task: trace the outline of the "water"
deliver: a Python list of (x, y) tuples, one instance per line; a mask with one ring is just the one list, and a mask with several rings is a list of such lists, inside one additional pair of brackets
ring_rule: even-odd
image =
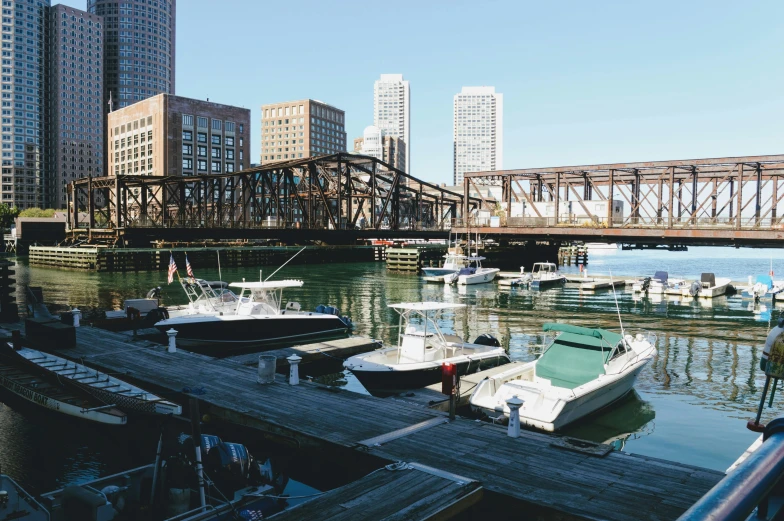
[[(770, 321), (778, 320), (779, 310), (750, 305), (737, 298), (720, 298), (707, 302), (638, 298), (622, 291), (616, 296), (626, 330), (647, 329), (658, 335), (658, 356), (641, 374), (634, 394), (613, 408), (570, 427), (565, 434), (613, 444), (624, 451), (725, 470), (757, 437), (745, 429), (745, 422), (754, 415), (764, 377), (757, 366)], [(382, 263), (286, 266), (275, 278), (303, 278), (305, 287), (286, 291), (285, 299), (299, 301), (306, 310), (321, 304), (335, 305), (356, 322), (356, 333), (394, 343), (398, 316), (386, 305), (396, 302), (430, 300), (465, 303), (469, 306), (443, 317), (442, 328), (471, 340), (485, 331), (498, 337), (515, 360), (533, 360), (533, 345), (541, 343), (541, 324), (556, 320), (584, 326), (618, 328), (618, 320), (613, 293), (581, 294), (576, 285), (535, 294), (526, 289), (500, 288), (494, 284), (458, 287), (422, 283), (418, 277), (388, 273)], [(74, 421), (69, 422), (32, 418), (0, 405), (0, 462), (5, 472), (20, 476), (21, 482), (42, 491), (149, 462), (153, 452), (146, 449), (155, 434), (146, 433), (137, 450), (123, 451), (131, 434), (109, 438)], [(695, 278), (705, 270), (737, 280), (769, 271), (772, 254), (774, 271), (784, 275), (784, 252), (777, 250), (738, 250), (726, 248), (692, 248), (689, 252), (633, 251), (591, 255), (588, 272), (598, 274), (612, 272), (614, 276), (650, 275), (657, 270), (668, 270), (673, 277)], [(187, 300), (178, 284), (166, 285), (166, 273), (102, 274), (34, 268), (21, 263), (17, 268), (18, 283), (43, 286), (46, 302), (88, 310), (92, 308), (121, 308), (124, 299), (142, 296), (152, 287), (161, 285), (165, 303), (181, 304)], [(258, 270), (233, 268), (222, 270), (223, 281), (258, 280)], [(198, 278), (218, 279), (217, 269), (194, 265)], [(339, 378), (349, 389), (364, 392), (359, 383), (348, 374)], [(765, 409), (765, 421), (780, 414), (782, 400), (777, 398), (772, 409)], [(20, 303), (24, 302), (22, 291), (17, 291)]]

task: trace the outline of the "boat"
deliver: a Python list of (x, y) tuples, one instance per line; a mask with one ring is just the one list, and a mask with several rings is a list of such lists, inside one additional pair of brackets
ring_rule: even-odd
[(123, 425), (127, 423), (127, 415), (111, 402), (104, 402), (82, 390), (67, 386), (55, 376), (48, 376), (42, 375), (26, 366), (15, 362), (11, 356), (3, 355), (0, 359), (0, 386), (17, 398), (23, 403), (35, 405), (37, 409), (42, 409), (93, 422), (109, 425)]
[(682, 296), (686, 298), (714, 298), (725, 294), (732, 279), (726, 278), (716, 278), (713, 273), (702, 273), (699, 281), (695, 281), (686, 289), (682, 289)]
[[(531, 290), (541, 290), (564, 285), (566, 281), (566, 277), (558, 272), (557, 267), (554, 263), (548, 262), (539, 262), (533, 264), (529, 285)], [(521, 273), (524, 273), (524, 268), (521, 267)]]
[[(212, 307), (210, 301), (206, 300), (190, 308), (187, 314), (171, 316), (154, 323), (154, 327), (163, 333), (173, 329), (177, 331), (176, 342), (182, 347), (211, 354), (224, 354), (231, 350), (266, 347), (283, 342), (298, 341), (309, 338), (345, 335), (353, 326), (350, 319), (331, 306), (318, 306), (315, 311), (302, 311), (299, 302), (289, 302), (283, 305), (283, 289), (302, 287), (302, 280), (268, 281), (231, 283), (228, 287), (240, 289), (240, 294), (235, 296), (231, 306), (224, 308)], [(224, 293), (222, 298), (231, 299), (229, 293)]]
[(523, 402), (520, 412), (520, 424), (544, 431), (553, 432), (620, 399), (632, 390), (638, 374), (656, 353), (654, 336), (647, 333), (624, 335), (602, 329), (594, 329), (558, 323), (546, 323), (543, 331), (558, 333), (537, 360), (484, 379), (477, 386), (469, 399), (472, 409), (483, 412), (492, 417), (509, 416), (510, 411), (506, 402), (513, 397), (520, 398)]
[(757, 275), (752, 282), (751, 277), (749, 277), (749, 285), (745, 288), (741, 290), (741, 298), (748, 300), (752, 300), (756, 302), (774, 302), (784, 296), (784, 281), (774, 281), (771, 275)]
[(597, 243), (585, 243), (585, 248), (590, 251), (595, 252), (600, 252), (617, 251), (618, 247), (618, 243)]
[(33, 496), (28, 493), (15, 481), (10, 477), (0, 473), (0, 521), (22, 520), (27, 521), (50, 521), (51, 518), (49, 513)]
[(483, 268), (481, 262), (486, 258), (479, 256), (468, 256), (466, 259), (468, 266), (462, 268), (457, 272), (451, 274), (444, 277), (444, 283), (449, 284), (468, 285), (492, 282), (501, 270), (496, 268)]
[(9, 501), (4, 505), (0, 494), (0, 520), (31, 521), (115, 521), (144, 519), (163, 521), (213, 521), (235, 519), (265, 519), (285, 509), (288, 504), (282, 495), (289, 479), (273, 471), (270, 461), (262, 464), (255, 460), (244, 445), (224, 442), (215, 435), (201, 435), (200, 451), (203, 456), (203, 472), (210, 478), (205, 480), (204, 500), (202, 504), (198, 485), (197, 468), (193, 463), (195, 450), (191, 435), (179, 434), (176, 443), (165, 446), (163, 439), (159, 449), (160, 459), (155, 463), (127, 470), (119, 473), (41, 494), (39, 502), (34, 499), (11, 479), (0, 475), (0, 483), (8, 494)]
[[(151, 414), (174, 415), (182, 415), (182, 410), (181, 406), (119, 379), (75, 362), (30, 348), (22, 348), (13, 352), (31, 366), (55, 378), (60, 382), (77, 388), (106, 403), (111, 403), (128, 412)], [(9, 343), (9, 347), (13, 350), (13, 346)]]
[(392, 304), (388, 306), (399, 314), (399, 333), (397, 346), (382, 348), (378, 350), (350, 357), (344, 363), (344, 367), (356, 376), (367, 390), (375, 394), (385, 394), (420, 388), (442, 381), (442, 364), (455, 364), (458, 376), (508, 363), (510, 359), (495, 337), (487, 334), (481, 335), (472, 343), (465, 342), (457, 336), (444, 334), (437, 323), (443, 312), (465, 308), (465, 304), (430, 302)]
[(434, 277), (441, 278), (445, 276), (453, 274), (468, 266), (467, 256), (456, 253), (447, 253), (444, 257), (445, 259), (442, 267), (423, 267), (422, 272), (425, 277)]
[(633, 282), (631, 290), (635, 293), (645, 293), (651, 295), (666, 295), (668, 294), (680, 296), (684, 289), (688, 289), (684, 279), (674, 279), (670, 278), (668, 272), (664, 271), (656, 271), (653, 277), (647, 277)]

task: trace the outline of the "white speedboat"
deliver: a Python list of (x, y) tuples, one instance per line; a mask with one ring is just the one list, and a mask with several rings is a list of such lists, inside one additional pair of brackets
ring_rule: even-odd
[(472, 408), (492, 416), (510, 415), (506, 401), (515, 396), (523, 401), (520, 413), (520, 424), (546, 431), (555, 431), (572, 422), (604, 407), (624, 396), (633, 388), (637, 375), (656, 353), (654, 336), (649, 334), (623, 335), (601, 329), (593, 329), (562, 324), (549, 323), (544, 325), (544, 330), (559, 333), (537, 360), (487, 378), (478, 384), (469, 400)]
[(339, 309), (329, 306), (317, 306), (315, 311), (303, 311), (298, 301), (283, 304), (283, 289), (302, 287), (303, 282), (299, 280), (282, 280), (232, 283), (228, 286), (241, 290), (239, 297), (230, 292), (222, 294), (221, 298), (231, 301), (231, 306), (218, 305), (209, 299), (192, 301), (187, 313), (168, 317), (155, 323), (154, 327), (164, 333), (171, 329), (177, 330), (176, 343), (187, 348), (215, 355), (221, 355), (235, 349), (256, 348), (270, 346), (286, 341), (299, 341), (307, 338), (336, 336), (347, 333), (353, 325), (348, 317), (340, 315)]
[(465, 304), (452, 304), (432, 302), (394, 304), (389, 306), (399, 314), (399, 330), (398, 345), (350, 357), (344, 362), (344, 367), (353, 373), (368, 391), (375, 393), (392, 393), (413, 389), (418, 389), (441, 381), (442, 365), (448, 363), (455, 364), (458, 376), (501, 365), (510, 361), (506, 351), (492, 335), (481, 335), (472, 343), (465, 342), (457, 336), (443, 334), (438, 325), (439, 316), (445, 311), (464, 308)]
[(668, 272), (664, 271), (656, 271), (653, 277), (648, 277), (635, 281), (632, 285), (632, 289), (634, 293), (644, 293), (650, 295), (667, 295), (667, 294), (680, 296), (683, 290), (688, 288), (684, 279), (678, 279), (670, 278)]
[(699, 281), (695, 281), (686, 289), (682, 289), (682, 296), (686, 298), (714, 298), (725, 294), (732, 279), (726, 278), (716, 278), (713, 273), (702, 273)]
[(423, 267), (422, 272), (425, 277), (442, 277), (453, 274), (468, 266), (467, 256), (456, 253), (447, 253), (444, 257), (445, 259), (442, 267)]
[(468, 285), (486, 283), (493, 281), (500, 270), (496, 268), (489, 268), (483, 267), (481, 263), (486, 258), (479, 256), (470, 256), (466, 258), (468, 266), (461, 269), (457, 272), (444, 277), (444, 283), (449, 284)]
[[(558, 272), (557, 266), (553, 263), (549, 262), (534, 263), (531, 274), (530, 285), (531, 290), (542, 290), (554, 287), (562, 286), (566, 281), (566, 277)], [(524, 268), (521, 267), (521, 273), (524, 273)]]

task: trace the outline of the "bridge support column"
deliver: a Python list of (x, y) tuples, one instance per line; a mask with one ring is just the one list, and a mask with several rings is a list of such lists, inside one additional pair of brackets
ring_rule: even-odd
[(756, 166), (756, 184), (757, 182), (756, 191), (755, 218), (755, 226), (760, 226), (761, 210), (761, 196), (762, 198), (761, 190), (762, 184), (761, 167), (759, 163)]
[(559, 212), (560, 194), (560, 188), (561, 174), (559, 171), (556, 176), (554, 195), (554, 224), (557, 225), (559, 221), (560, 211)]
[(776, 226), (777, 224), (777, 212), (778, 190), (778, 177), (772, 177), (771, 179), (773, 183), (772, 190), (771, 216), (771, 227)]
[(670, 229), (673, 227), (673, 218), (674, 190), (675, 186), (674, 179), (674, 167), (669, 167), (669, 177), (668, 190), (669, 194), (668, 207), (668, 223), (667, 228)]
[(744, 180), (743, 182), (744, 166), (741, 162), (738, 166), (738, 181), (737, 200), (736, 223), (736, 228), (741, 230), (742, 222), (742, 212), (743, 208), (742, 203), (743, 202), (742, 195)]
[(612, 169), (610, 169), (608, 175), (608, 194), (607, 199), (608, 203), (607, 208), (607, 221), (606, 225), (609, 229), (613, 227), (613, 222), (614, 190), (614, 175), (615, 171)]

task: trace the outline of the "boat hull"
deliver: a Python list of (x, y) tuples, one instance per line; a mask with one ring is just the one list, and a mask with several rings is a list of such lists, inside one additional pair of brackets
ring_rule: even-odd
[(556, 279), (535, 280), (530, 281), (530, 289), (539, 291), (540, 290), (544, 290), (556, 287), (560, 287), (565, 284), (566, 278), (564, 277), (554, 278)]
[[(442, 380), (442, 360), (425, 368), (420, 367), (411, 369), (391, 370), (387, 368), (380, 370), (349, 369), (369, 392), (375, 394), (394, 394), (404, 391), (418, 389), (438, 383)], [(455, 363), (458, 376), (492, 368), (509, 362), (508, 357), (494, 354), (486, 357), (477, 356)]]
[(316, 338), (338, 337), (347, 334), (350, 328), (336, 315), (313, 314), (309, 315), (229, 316), (206, 316), (194, 315), (161, 321), (155, 324), (155, 328), (164, 333), (171, 329), (177, 330), (176, 343), (180, 346), (208, 354), (218, 355), (237, 350), (252, 348), (265, 348), (272, 349), (282, 342)]
[(455, 273), (459, 270), (451, 268), (422, 268), (422, 272), (424, 276), (431, 277), (441, 277)]
[(460, 275), (457, 280), (457, 285), (471, 285), (475, 284), (488, 283), (493, 281), (500, 270), (494, 269), (485, 272), (481, 272), (469, 275)]

